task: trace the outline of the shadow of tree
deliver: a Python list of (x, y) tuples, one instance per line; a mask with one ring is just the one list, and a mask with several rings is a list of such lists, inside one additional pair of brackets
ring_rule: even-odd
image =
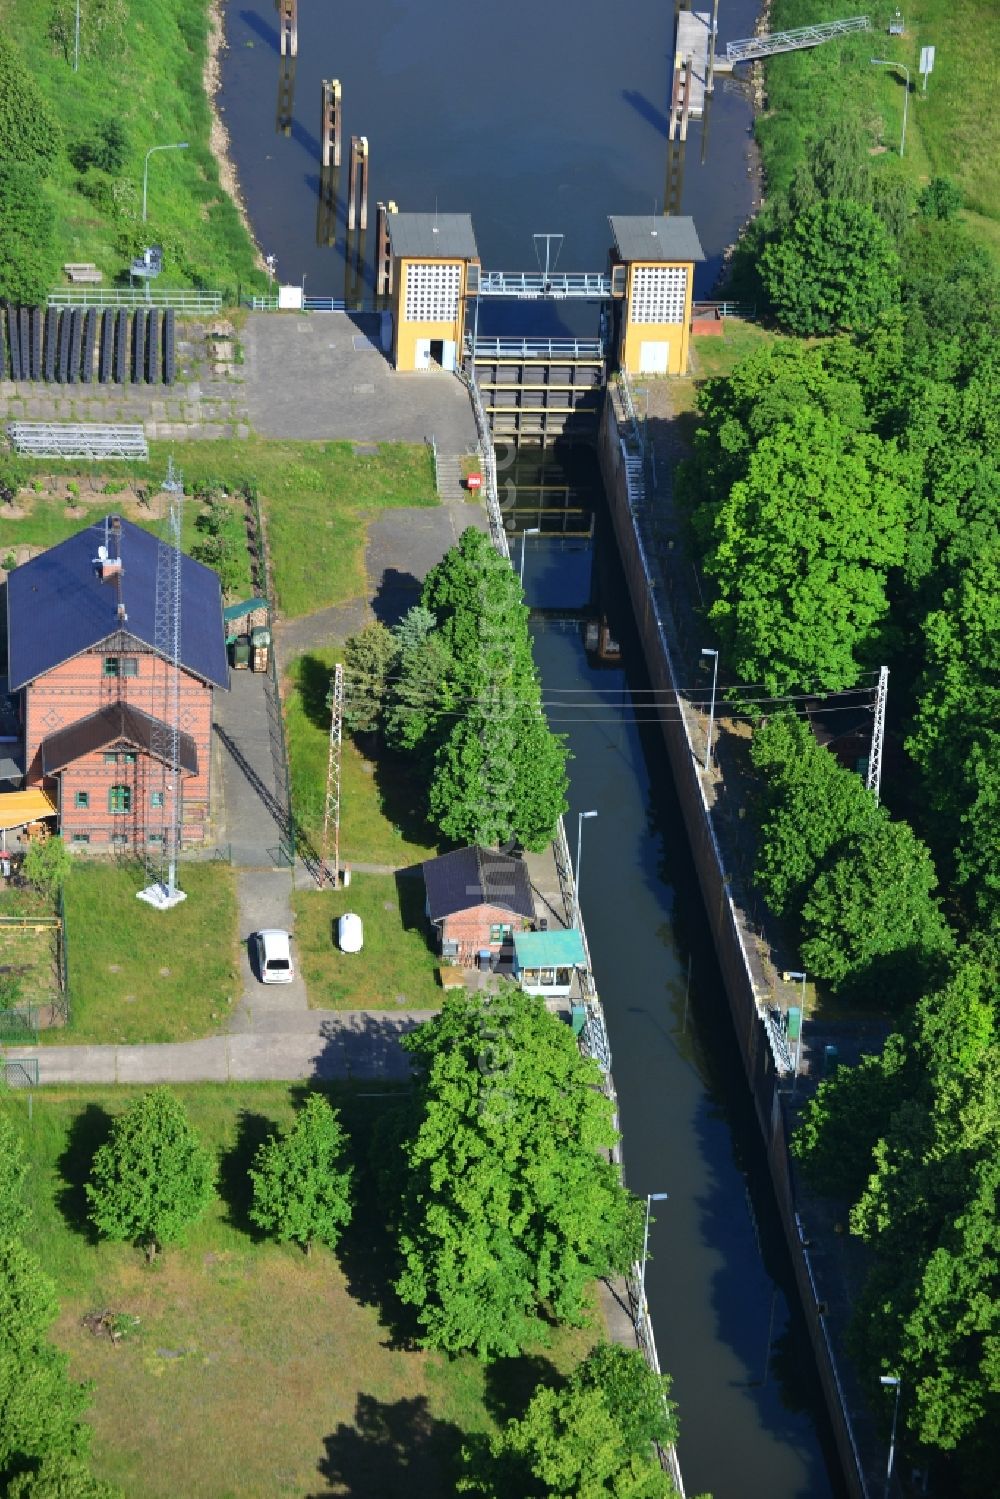
[(299, 657), (294, 667), (294, 677), (305, 715), (313, 725), (327, 733), (330, 727), (331, 711), (328, 701), (330, 689), (331, 669), (329, 664), (316, 655), (306, 653)]
[(276, 1129), (274, 1122), (265, 1116), (249, 1110), (241, 1110), (238, 1117), (236, 1138), (232, 1146), (220, 1154), (218, 1186), (219, 1194), (226, 1204), (228, 1221), (233, 1227), (260, 1242), (266, 1235), (250, 1220), (249, 1211), (252, 1201), (252, 1187), (248, 1173), (259, 1147)]
[(416, 865), (395, 871), (395, 880), (401, 923), (404, 929), (420, 932), (425, 938), (429, 950), (436, 951), (433, 931), (426, 913), (426, 895), (421, 866)]
[(409, 842), (433, 846), (441, 842), (439, 835), (427, 820), (426, 810), (430, 767), (415, 754), (398, 753), (381, 748), (373, 757), (375, 784), (382, 812)]
[(455, 1466), (463, 1434), (456, 1425), (433, 1416), (423, 1395), (384, 1403), (370, 1394), (360, 1393), (357, 1400), (353, 1425), (342, 1423), (325, 1441), (325, 1454), (318, 1464), (320, 1473), (330, 1488), (311, 1499), (327, 1499), (327, 1495), (377, 1497), (381, 1499), (418, 1499), (452, 1492)]
[(502, 1359), (490, 1364), (485, 1371), (484, 1390), (484, 1406), (500, 1425), (523, 1416), (534, 1393), (541, 1387), (560, 1388), (566, 1381), (549, 1358), (540, 1354), (526, 1353), (514, 1358)]
[(109, 1139), (114, 1119), (102, 1106), (90, 1103), (74, 1118), (67, 1135), (65, 1148), (56, 1163), (57, 1175), (62, 1184), (56, 1196), (57, 1206), (69, 1228), (95, 1244), (99, 1237), (88, 1217), (89, 1207), (84, 1187), (90, 1177), (94, 1153)]
[(388, 567), (382, 573), (378, 587), (371, 601), (371, 607), (376, 619), (390, 628), (399, 622), (412, 606), (419, 602), (423, 583), (411, 572)]

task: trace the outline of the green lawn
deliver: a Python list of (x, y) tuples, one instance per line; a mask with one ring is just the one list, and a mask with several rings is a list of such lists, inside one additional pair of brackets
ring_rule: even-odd
[(734, 318), (725, 320), (723, 336), (693, 336), (691, 341), (693, 373), (698, 380), (731, 374), (736, 365), (758, 348), (784, 340), (784, 336), (759, 324)]
[[(342, 863), (374, 863), (400, 867), (412, 864), (435, 851), (434, 836), (420, 812), (426, 792), (414, 777), (406, 756), (385, 754), (377, 764), (365, 757), (347, 735), (342, 748), (341, 835), (340, 843)], [(284, 696), (285, 719), (294, 809), (298, 826), (314, 842), (318, 842), (322, 827), (328, 759), (330, 717), (325, 702), (337, 651), (333, 648), (299, 657), (288, 671)]]
[[(20, 547), (48, 549), (112, 513), (120, 513), (137, 525), (158, 535), (162, 534), (162, 493), (154, 473), (147, 478), (132, 473), (128, 477), (133, 481), (123, 491), (116, 488), (123, 480), (100, 473), (84, 472), (75, 478), (49, 473), (50, 465), (38, 465), (37, 487), (21, 491), (16, 507), (0, 506), (0, 566)], [(205, 539), (197, 521), (207, 508), (191, 497), (184, 506), (182, 517), (182, 548), (189, 554)], [(237, 563), (238, 582), (229, 592), (233, 600), (250, 596), (252, 592), (249, 552), (243, 549)], [(150, 505), (138, 503), (133, 484), (150, 489)], [(227, 502), (242, 518), (246, 509), (242, 497), (234, 496)], [(78, 485), (78, 494), (67, 489), (70, 482)], [(105, 485), (110, 485), (112, 492), (106, 493)]]
[[(255, 269), (253, 246), (228, 195), (221, 188), (217, 166), (209, 148), (211, 117), (203, 82), (207, 45), (209, 7), (205, 0), (131, 0), (121, 8), (125, 19), (120, 38), (95, 57), (81, 56), (79, 71), (48, 39), (48, 26), (54, 5), (36, 0), (0, 0), (0, 24), (13, 39), (61, 124), (68, 148), (91, 139), (98, 124), (113, 117), (123, 125), (128, 143), (123, 167), (105, 178), (91, 170), (84, 178), (62, 151), (46, 190), (56, 211), (59, 261), (93, 261), (104, 271), (106, 284), (126, 276), (128, 262), (139, 246), (157, 241), (165, 247), (164, 285), (199, 284), (226, 289), (234, 301), (238, 282), (264, 284), (264, 274)], [(163, 152), (149, 159), (148, 225), (140, 223), (144, 154), (150, 146), (187, 141), (188, 150)], [(59, 1), (72, 19), (73, 6)], [(81, 9), (86, 26), (87, 1)]]
[[(401, 1348), (387, 1324), (396, 1315), (384, 1227), (384, 1208), (360, 1173), (356, 1217), (335, 1256), (320, 1248), (310, 1256), (258, 1240), (247, 1220), (246, 1172), (260, 1139), (291, 1120), (299, 1089), (277, 1084), (187, 1086), (176, 1090), (201, 1138), (219, 1154), (221, 1196), (182, 1247), (170, 1247), (153, 1268), (132, 1248), (94, 1242), (88, 1234), (82, 1188), (95, 1149), (136, 1089), (47, 1088), (35, 1093), (30, 1125), (24, 1095), (0, 1095), (0, 1106), (20, 1127), (31, 1162), (27, 1188), (33, 1214), (26, 1236), (57, 1285), (62, 1311), (55, 1332), (76, 1377), (93, 1381), (94, 1470), (136, 1499), (258, 1499), (334, 1492), (377, 1495), (379, 1499), (435, 1499), (454, 1490), (454, 1457), (465, 1433), (492, 1430), (497, 1411), (523, 1408), (539, 1375), (569, 1371), (597, 1339), (596, 1327), (552, 1331), (524, 1359), (504, 1361), (485, 1370), (474, 1358), (446, 1359)], [(393, 1097), (388, 1090), (373, 1098), (368, 1086), (334, 1091), (359, 1162), (366, 1160), (373, 1125)], [(115, 1346), (82, 1327), (81, 1318), (97, 1309), (139, 1317), (136, 1335)]]
[[(318, 1008), (355, 1009), (438, 1008), (443, 995), (437, 978), (438, 959), (433, 952), (424, 915), (424, 885), (419, 875), (392, 876), (355, 874), (349, 888), (332, 891), (298, 891), (293, 894), (296, 946), (311, 1005)], [(360, 915), (364, 928), (364, 948), (359, 954), (341, 953), (334, 940), (337, 917), (347, 910)]]
[(49, 1031), (46, 1037), (54, 1042), (161, 1042), (193, 1039), (223, 1029), (241, 989), (237, 956), (237, 912), (233, 871), (221, 863), (182, 863), (178, 880), (189, 898), (169, 912), (158, 912), (136, 898), (136, 892), (149, 880), (137, 863), (120, 865), (110, 861), (75, 865), (64, 888), (71, 1014), (69, 1029)]

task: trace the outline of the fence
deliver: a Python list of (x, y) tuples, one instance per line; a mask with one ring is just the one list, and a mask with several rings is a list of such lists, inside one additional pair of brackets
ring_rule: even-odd
[[(602, 1088), (613, 1106), (616, 1132), (618, 1127), (617, 1099), (611, 1069), (611, 1052), (601, 1004), (594, 980), (588, 942), (578, 903), (564, 820), (559, 817), (552, 847), (564, 908), (568, 917), (572, 912), (584, 949), (587, 964), (580, 976), (586, 1017), (580, 1048), (599, 1063), (602, 1073)], [(482, 457), (490, 535), (498, 552), (510, 561), (510, 548), (499, 505), (492, 435), (486, 419), (475, 379), (461, 373), (461, 377), (468, 388), (476, 423)], [(636, 1262), (626, 1278), (630, 1306), (637, 1345), (651, 1368), (658, 1376), (661, 1372), (652, 1326), (644, 1297), (640, 1296), (641, 1268)], [(658, 1449), (662, 1465), (669, 1472), (679, 1495), (684, 1499), (683, 1481), (676, 1449)], [(620, 1145), (615, 1145), (612, 1155), (624, 1185), (625, 1178)]]
[(2, 1074), (7, 1086), (11, 1088), (37, 1087), (39, 1083), (39, 1061), (34, 1058), (4, 1058), (0, 1064), (2, 1068)]
[[(283, 804), (283, 816), (278, 818), (280, 842), (278, 853), (279, 861), (293, 867), (298, 842), (292, 805), (290, 773), (284, 729), (274, 636), (272, 631), (272, 646), (268, 653), (268, 669), (265, 696), (267, 704), (270, 746), (276, 787)], [(272, 615), (270, 580), (267, 567), (266, 533), (257, 490), (253, 484), (246, 484), (243, 490), (254, 530), (255, 546), (252, 558), (253, 583), (258, 596), (268, 599), (269, 611)]]
[(171, 308), (180, 313), (193, 314), (217, 314), (223, 305), (224, 295), (221, 290), (207, 291), (188, 289), (152, 288), (112, 288), (75, 287), (53, 289), (46, 296), (47, 307), (87, 307), (132, 309), (149, 308)]
[(0, 1042), (14, 1042), (24, 1044), (32, 1044), (37, 1041), (38, 1033), (40, 1026), (39, 1009), (36, 1005), (0, 1010)]

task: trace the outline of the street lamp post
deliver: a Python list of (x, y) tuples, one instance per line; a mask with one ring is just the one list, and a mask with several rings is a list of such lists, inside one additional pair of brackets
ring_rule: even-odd
[(799, 1028), (796, 1044), (792, 1089), (793, 1097), (796, 1091), (799, 1072), (803, 1030), (805, 1021), (806, 987), (806, 973), (802, 971), (789, 971), (786, 975), (787, 980), (801, 981), (801, 994)]
[(528, 536), (541, 534), (539, 527), (525, 529), (522, 533), (522, 543), (520, 551), (519, 580), (523, 593), (526, 540)]
[(713, 660), (713, 670), (710, 715), (704, 764), (704, 768), (707, 772), (710, 767), (714, 721), (718, 667), (718, 650), (710, 648), (702, 648), (701, 656), (711, 656)]
[(582, 824), (585, 819), (595, 818), (599, 815), (596, 809), (578, 813), (578, 838), (576, 856), (576, 864), (574, 881), (575, 899), (574, 925), (579, 929), (580, 915), (580, 879), (582, 836)]
[(899, 68), (905, 75), (906, 83), (900, 148), (899, 153), (902, 159), (904, 153), (907, 116), (908, 98), (910, 90), (910, 75), (908, 67), (894, 60), (871, 58), (870, 64)]
[(142, 209), (142, 220), (145, 224), (147, 217), (148, 166), (150, 156), (159, 151), (188, 149), (188, 142), (182, 142), (151, 147), (145, 154), (143, 184)]
[(884, 1499), (889, 1499), (890, 1488), (893, 1470), (901, 1380), (899, 1376), (880, 1376), (880, 1382), (883, 1387), (895, 1387), (895, 1397), (884, 1491)]
[(640, 1272), (639, 1294), (640, 1308), (645, 1308), (645, 1280), (646, 1264), (648, 1256), (648, 1247), (651, 1205), (653, 1201), (661, 1201), (668, 1200), (669, 1193), (647, 1193), (644, 1233), (643, 1251)]

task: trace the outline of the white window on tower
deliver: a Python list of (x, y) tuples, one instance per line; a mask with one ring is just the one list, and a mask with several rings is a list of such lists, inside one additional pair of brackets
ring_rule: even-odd
[(680, 324), (684, 321), (688, 276), (688, 269), (682, 266), (636, 266), (633, 275), (630, 321), (634, 324)]
[(461, 276), (461, 265), (456, 263), (428, 265), (410, 264), (407, 269), (404, 317), (407, 322), (454, 322), (458, 316)]

